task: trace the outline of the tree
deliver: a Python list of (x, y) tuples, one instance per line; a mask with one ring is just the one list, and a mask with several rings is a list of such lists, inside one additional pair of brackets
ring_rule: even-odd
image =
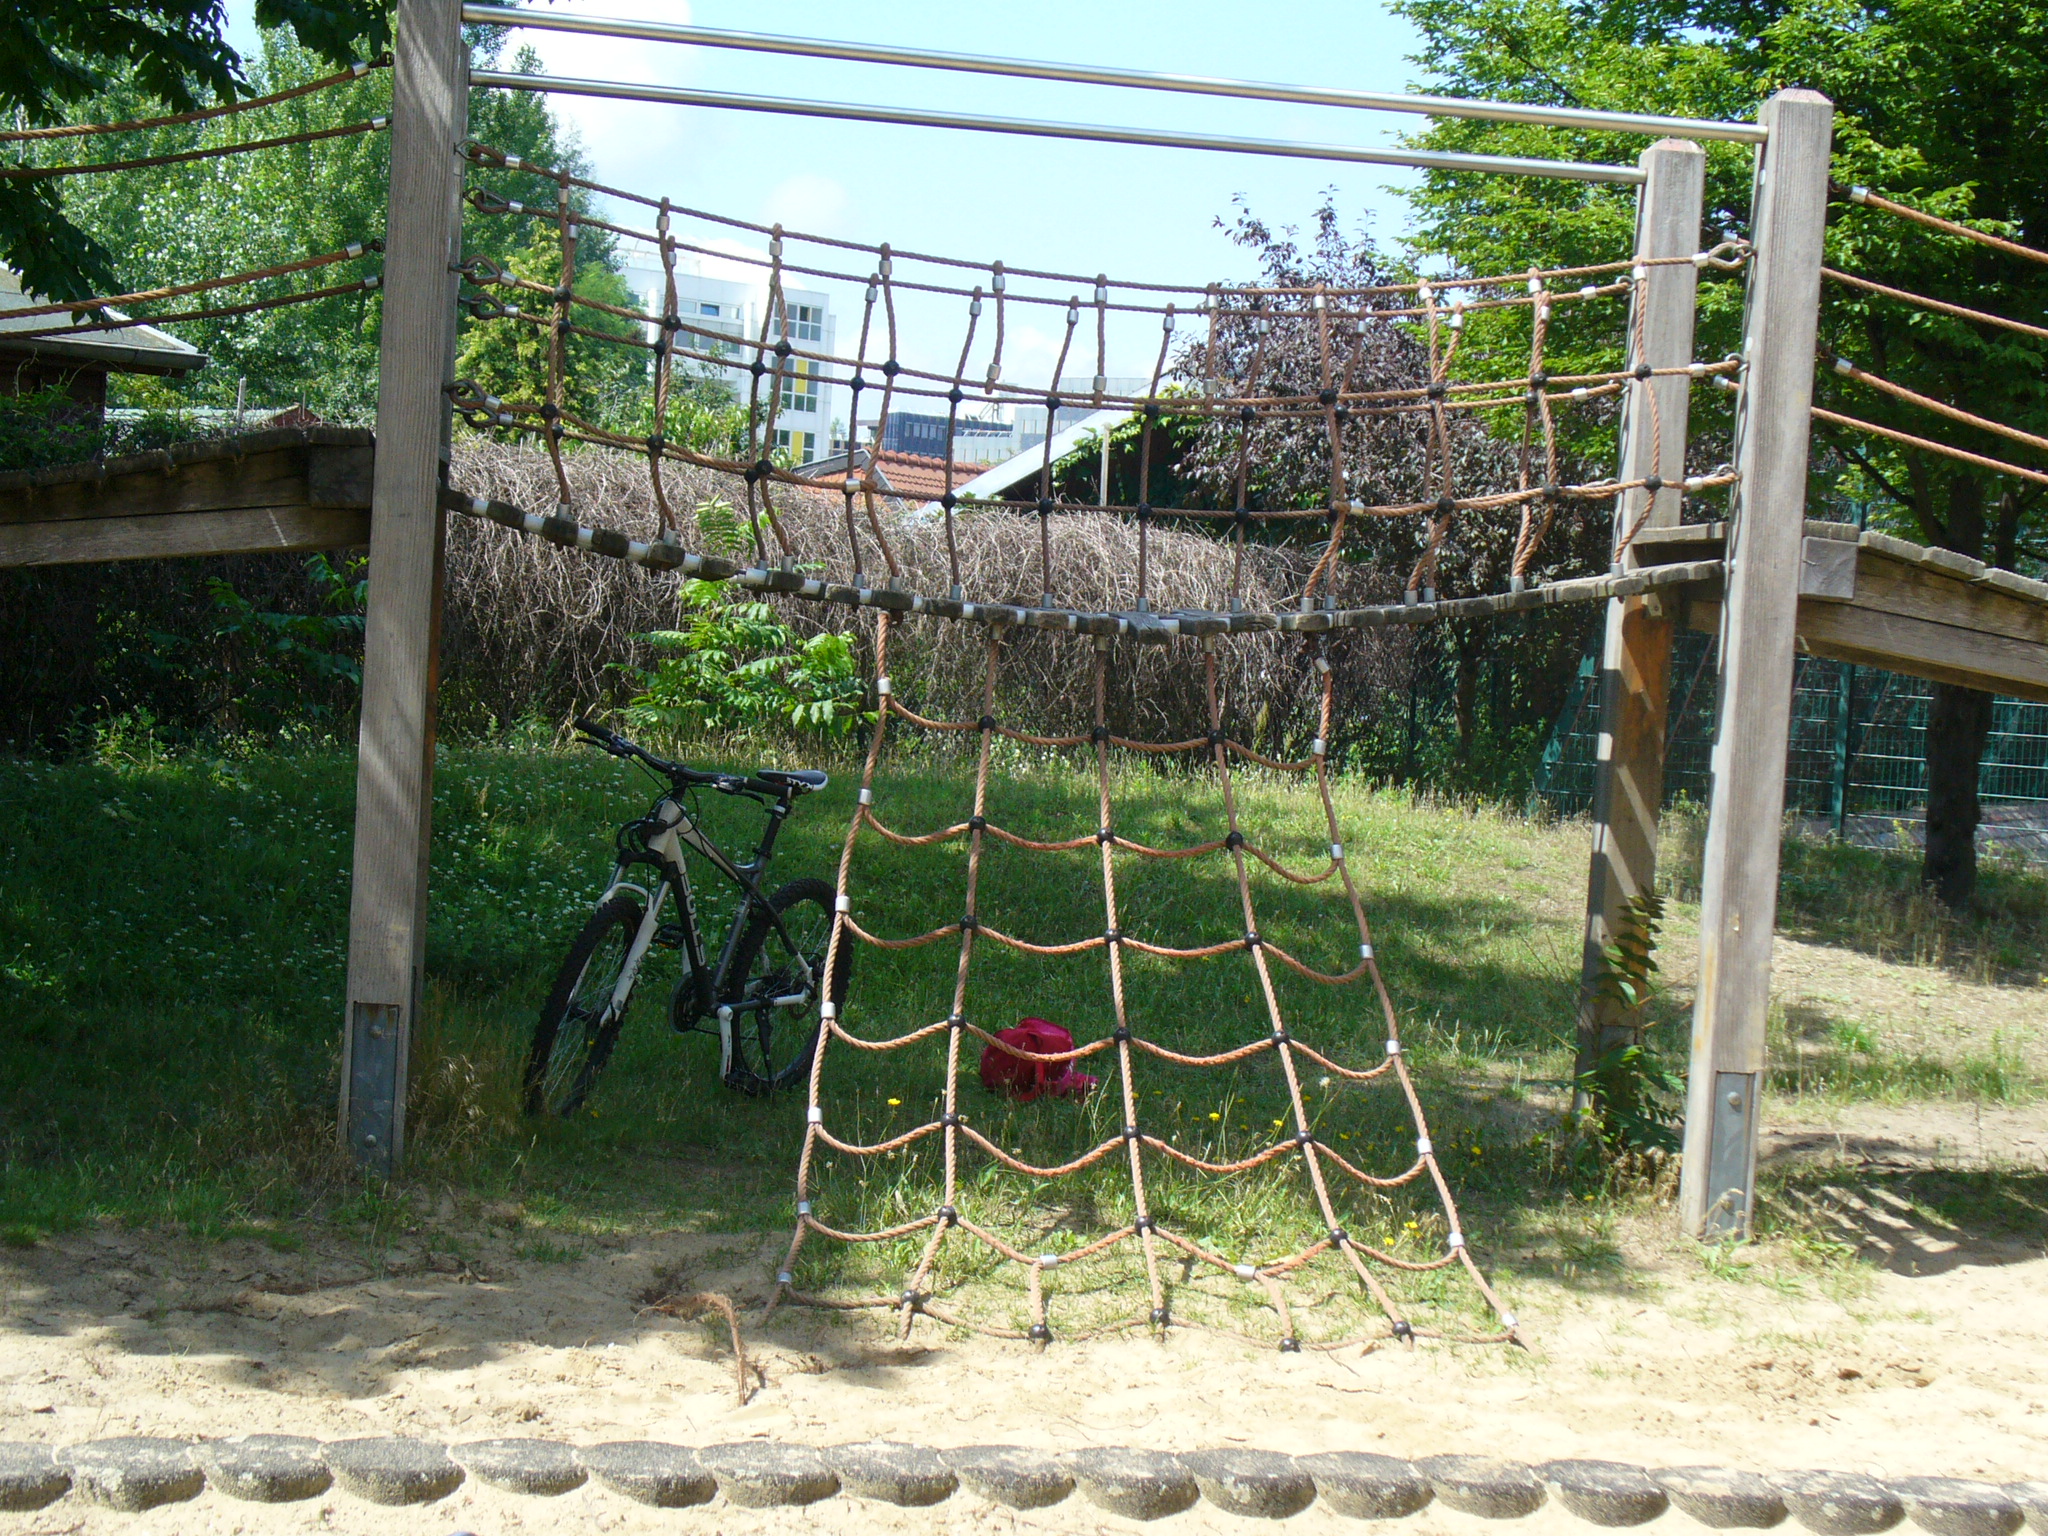
[[(254, 94), (241, 56), (226, 39), (227, 14), (221, 0), (14, 0), (0, 42), (0, 114), (21, 128), (62, 122), (70, 108), (117, 88), (174, 115)], [(0, 180), (0, 259), (22, 272), (26, 287), (62, 301), (112, 289), (116, 264), (111, 249), (67, 219), (56, 182)], [(256, 0), (255, 18), (261, 27), (290, 27), (303, 46), (337, 67), (376, 55), (391, 38), (388, 0)]]
[[(1490, 0), (1408, 0), (1399, 8), (1421, 27), (1431, 90), (1535, 103), (1701, 116), (1752, 117), (1759, 100), (1782, 86), (1813, 87), (1837, 103), (1836, 179), (2037, 248), (2048, 246), (2048, 186), (2032, 156), (2048, 125), (2048, 11), (2025, 0)], [(1877, 525), (2002, 566), (2026, 569), (2048, 559), (2042, 489), (1934, 455), (1828, 429), (1814, 458), (1814, 499), (1866, 502)], [(1831, 282), (1823, 293), (1822, 346), (1896, 383), (2036, 434), (2048, 433), (2048, 348), (2039, 340), (1929, 313)], [(1608, 257), (1626, 250), (1631, 198), (1623, 189), (1430, 173), (1417, 196), (1421, 250), (1473, 268), (1507, 259), (1553, 263)], [(2048, 268), (1843, 201), (1834, 210), (1827, 245), (1829, 266), (1931, 297), (2038, 325), (2048, 316)], [(1966, 905), (1974, 886), (1978, 767), (1991, 720), (1989, 695), (1936, 683), (1929, 724), (1926, 880), (1947, 905)], [(1420, 145), (1554, 157), (1630, 158), (1640, 143), (1620, 135), (1446, 120), (1415, 137)], [(2009, 440), (1937, 418), (1823, 369), (1817, 398), (1849, 414), (2009, 461), (2038, 462)], [(1721, 233), (1747, 232), (1749, 153), (1732, 145), (1708, 146), (1708, 225)], [(1700, 319), (1703, 356), (1733, 349), (1737, 319), (1736, 285), (1712, 285)]]

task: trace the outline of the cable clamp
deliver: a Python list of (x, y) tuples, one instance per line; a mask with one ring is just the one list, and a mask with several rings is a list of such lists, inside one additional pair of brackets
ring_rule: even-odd
[(1330, 848), (1330, 855), (1333, 862), (1341, 863), (1344, 858), (1344, 846), (1340, 843), (1331, 843)]
[(778, 1285), (786, 1287), (793, 1285), (793, 1276), (791, 1272), (784, 1270), (777, 1272), (776, 1279)]
[(874, 802), (873, 792), (871, 788), (865, 786), (859, 789), (857, 798), (860, 805), (865, 806), (871, 806)]
[(1388, 1039), (1385, 1043), (1385, 1049), (1388, 1057), (1396, 1057), (1402, 1055), (1402, 1043), (1397, 1039)]
[(1369, 942), (1361, 942), (1360, 947), (1361, 960), (1369, 961), (1374, 959), (1374, 946)]
[(1239, 1278), (1246, 1281), (1251, 1281), (1257, 1277), (1256, 1267), (1250, 1264), (1238, 1264), (1233, 1266), (1233, 1273)]
[(1465, 1240), (1461, 1232), (1451, 1231), (1446, 1240), (1448, 1249), (1454, 1251), (1463, 1249), (1465, 1245)]
[(835, 895), (835, 912), (842, 914), (850, 913), (851, 907), (850, 895), (844, 892), (840, 892)]
[(1319, 737), (1312, 739), (1311, 748), (1311, 756), (1318, 757), (1325, 756), (1327, 749), (1327, 744), (1324, 738)]
[(888, 676), (884, 675), (878, 677), (876, 681), (876, 691), (879, 696), (887, 697), (891, 692), (891, 682)]
[(808, 1123), (815, 1125), (823, 1125), (823, 1114), (821, 1106), (813, 1104), (808, 1107), (807, 1115)]
[(1501, 1313), (1500, 1319), (1504, 1328), (1510, 1331), (1514, 1330), (1518, 1324), (1514, 1313), (1510, 1311)]
[(1039, 1256), (1036, 1262), (1041, 1269), (1049, 1270), (1058, 1267), (1061, 1261), (1061, 1256), (1054, 1254), (1048, 1253)]
[(1327, 675), (1332, 671), (1331, 664), (1326, 655), (1317, 655), (1313, 661), (1314, 669), (1320, 674)]
[(1416, 1143), (1418, 1157), (1430, 1157), (1433, 1153), (1433, 1145), (1431, 1139), (1427, 1137), (1420, 1137)]
[(829, 998), (822, 1001), (820, 1005), (820, 1012), (823, 1019), (830, 1021), (837, 1018), (837, 1004)]

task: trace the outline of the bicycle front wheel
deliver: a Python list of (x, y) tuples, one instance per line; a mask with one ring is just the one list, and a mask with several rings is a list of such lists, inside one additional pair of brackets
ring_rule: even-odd
[(614, 998), (646, 909), (638, 896), (622, 891), (597, 907), (572, 945), (536, 1024), (524, 1078), (525, 1111), (530, 1115), (571, 1116), (582, 1106), (616, 1045), (630, 996), (614, 1008)]
[(730, 1049), (725, 1078), (727, 1086), (756, 1096), (792, 1086), (808, 1072), (821, 1026), (820, 1004), (828, 995), (836, 1006), (844, 1002), (852, 958), (852, 937), (843, 939), (828, 991), (824, 974), (833, 920), (833, 888), (821, 879), (807, 878), (788, 883), (767, 899), (781, 921), (781, 929), (758, 909), (736, 948), (723, 1001), (730, 1005), (788, 999), (782, 1006), (759, 1006), (734, 1014), (729, 1027)]

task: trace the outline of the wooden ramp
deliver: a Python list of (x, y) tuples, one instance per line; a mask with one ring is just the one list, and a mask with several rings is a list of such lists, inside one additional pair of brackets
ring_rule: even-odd
[(368, 545), (375, 437), (370, 430), (316, 426), (257, 431), (87, 464), (0, 474), (0, 568), (187, 556), (335, 549)]
[[(1839, 523), (1807, 521), (1803, 535), (1796, 629), (1800, 647), (1816, 655), (2037, 701), (2048, 701), (2048, 585), (1956, 554)], [(1724, 553), (1726, 523), (1644, 529), (1630, 549), (1631, 564), (1642, 568), (1716, 559)], [(1682, 620), (1692, 628), (1717, 632), (1722, 614), (1719, 582), (1682, 587)]]

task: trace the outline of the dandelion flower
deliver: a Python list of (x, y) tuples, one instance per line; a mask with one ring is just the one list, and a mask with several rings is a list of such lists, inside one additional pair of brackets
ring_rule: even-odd
[(888, 1107), (899, 1107), (902, 1101), (898, 1098), (891, 1097), (887, 1101)]
[(1284, 1123), (1282, 1119), (1277, 1118), (1272, 1121), (1272, 1125), (1276, 1128), (1281, 1128)]
[(1208, 1119), (1213, 1122), (1220, 1121), (1221, 1117), (1220, 1112), (1209, 1112)]

